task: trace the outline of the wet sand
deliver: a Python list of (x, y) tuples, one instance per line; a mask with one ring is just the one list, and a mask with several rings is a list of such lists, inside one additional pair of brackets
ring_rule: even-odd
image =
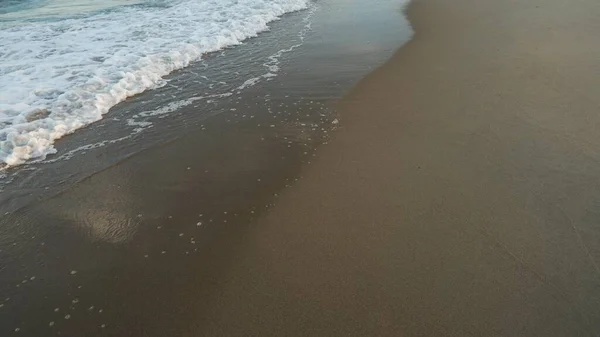
[(343, 125), (329, 144), (320, 150), (319, 159), (302, 171), (303, 179), (280, 197), (273, 209), (259, 222), (246, 248), (222, 280), (208, 318), (189, 329), (210, 335), (425, 336), (593, 336), (600, 334), (600, 227), (600, 135), (598, 131), (600, 99), (595, 94), (600, 85), (599, 45), (594, 41), (600, 33), (600, 6), (594, 1), (528, 1), (416, 0), (409, 13), (417, 35), (384, 66), (363, 80), (339, 106)]

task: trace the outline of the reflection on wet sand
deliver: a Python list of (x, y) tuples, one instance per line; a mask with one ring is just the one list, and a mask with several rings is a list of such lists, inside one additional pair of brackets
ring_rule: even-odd
[[(153, 321), (153, 310), (131, 314), (157, 287), (161, 289), (152, 301), (171, 303), (174, 299), (172, 289), (178, 288), (183, 292), (193, 284), (210, 292), (214, 284), (198, 275), (216, 275), (226, 271), (230, 261), (245, 246), (239, 241), (261, 213), (270, 207), (281, 189), (291, 185), (297, 176), (302, 163), (308, 163), (313, 158), (316, 145), (326, 142), (329, 132), (339, 123), (321, 101), (301, 102), (270, 109), (274, 113), (261, 116), (249, 109), (247, 115), (224, 116), (206, 124), (203, 134), (190, 136), (131, 158), (120, 164), (84, 180), (66, 192), (15, 213), (23, 227), (38, 231), (26, 249), (8, 254), (14, 258), (0, 273), (9, 272), (16, 277), (12, 284), (18, 284), (24, 276), (40, 275), (37, 285), (27, 288), (8, 285), (4, 292), (12, 294), (12, 302), (4, 304), (11, 318), (21, 317), (18, 327), (21, 332), (44, 334), (52, 321), (52, 328), (63, 333), (85, 333), (89, 336), (101, 324), (108, 330), (127, 332), (128, 323), (121, 320), (132, 315), (145, 322)], [(71, 301), (61, 319), (57, 321), (55, 310), (66, 299)], [(102, 315), (82, 316), (85, 307), (102, 307)], [(178, 281), (154, 279), (149, 274), (159, 273), (164, 276), (177, 275)], [(22, 242), (27, 232), (11, 239)], [(198, 274), (185, 272), (193, 266)], [(28, 261), (26, 270), (20, 267), (24, 261)], [(22, 317), (21, 312), (32, 313)]]

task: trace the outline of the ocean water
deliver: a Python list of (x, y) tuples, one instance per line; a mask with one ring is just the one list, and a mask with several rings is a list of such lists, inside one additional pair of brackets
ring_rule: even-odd
[[(40, 159), (56, 152), (55, 140), (104, 118), (112, 107), (132, 96), (167, 85), (164, 76), (200, 60), (209, 53), (237, 45), (269, 28), (268, 24), (286, 13), (307, 9), (310, 0), (115, 0), (103, 1), (81, 0), (77, 1), (57, 0), (0, 0), (0, 167), (9, 167)], [(252, 85), (256, 79), (248, 79), (238, 90)]]

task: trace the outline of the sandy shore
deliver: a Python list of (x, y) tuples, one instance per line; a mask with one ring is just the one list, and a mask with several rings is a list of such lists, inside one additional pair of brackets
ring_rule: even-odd
[[(600, 163), (599, 64), (600, 8), (595, 0), (478, 0), (415, 0), (408, 13), (417, 35), (388, 62), (357, 85), (338, 105), (341, 124), (326, 146), (312, 147), (327, 129), (314, 134), (301, 130), (298, 116), (321, 115), (323, 106), (273, 98), (290, 119), (271, 128), (273, 116), (259, 114), (262, 106), (256, 105), (257, 117), (250, 122), (221, 113), (206, 123), (206, 133), (195, 132), (135, 155), (72, 186), (60, 194), (5, 215), (0, 221), (2, 248), (0, 252), (0, 333), (27, 336), (592, 336), (600, 335)], [(356, 61), (387, 48), (387, 41), (378, 46), (368, 39), (354, 55)], [(342, 17), (334, 0), (324, 16)], [(289, 81), (312, 91), (320, 87)]]
[(320, 152), (319, 159), (303, 171), (303, 179), (279, 198), (275, 208), (259, 224), (251, 242), (225, 278), (208, 317), (190, 329), (216, 335), (412, 336), (588, 336), (600, 334), (600, 234), (598, 227), (600, 200), (600, 135), (598, 131), (600, 99), (595, 94), (600, 85), (599, 45), (595, 40), (600, 33), (600, 7), (592, 0), (570, 2), (539, 0), (524, 1), (417, 0), (408, 12), (418, 35), (383, 67), (368, 77), (340, 104), (342, 128)]

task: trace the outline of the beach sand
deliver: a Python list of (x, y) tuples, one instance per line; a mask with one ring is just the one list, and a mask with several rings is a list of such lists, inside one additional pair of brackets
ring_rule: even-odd
[(600, 135), (598, 131), (600, 99), (595, 93), (600, 86), (600, 44), (595, 40), (600, 33), (600, 7), (596, 1), (530, 1), (416, 0), (408, 12), (417, 35), (388, 62), (361, 82), (339, 105), (342, 127), (320, 152), (318, 160), (302, 170), (302, 179), (278, 199), (274, 208), (260, 221), (239, 261), (233, 264), (212, 303), (210, 316), (189, 329), (210, 335), (417, 336), (589, 336), (600, 334), (600, 221)]
[[(2, 262), (2, 294), (12, 294), (3, 302), (2, 329), (28, 336), (258, 336), (596, 336), (600, 334), (600, 176), (600, 98), (595, 94), (600, 85), (600, 43), (600, 7), (595, 0), (528, 0), (415, 0), (407, 12), (417, 34), (384, 65), (361, 81), (337, 106), (340, 122), (326, 144), (315, 148), (281, 138), (288, 129), (291, 138), (307, 134), (288, 128), (229, 123), (226, 116), (206, 122), (207, 133), (192, 133), (138, 154), (88, 178), (56, 196), (4, 216), (1, 230), (21, 239)], [(14, 237), (1, 236), (9, 244)]]

